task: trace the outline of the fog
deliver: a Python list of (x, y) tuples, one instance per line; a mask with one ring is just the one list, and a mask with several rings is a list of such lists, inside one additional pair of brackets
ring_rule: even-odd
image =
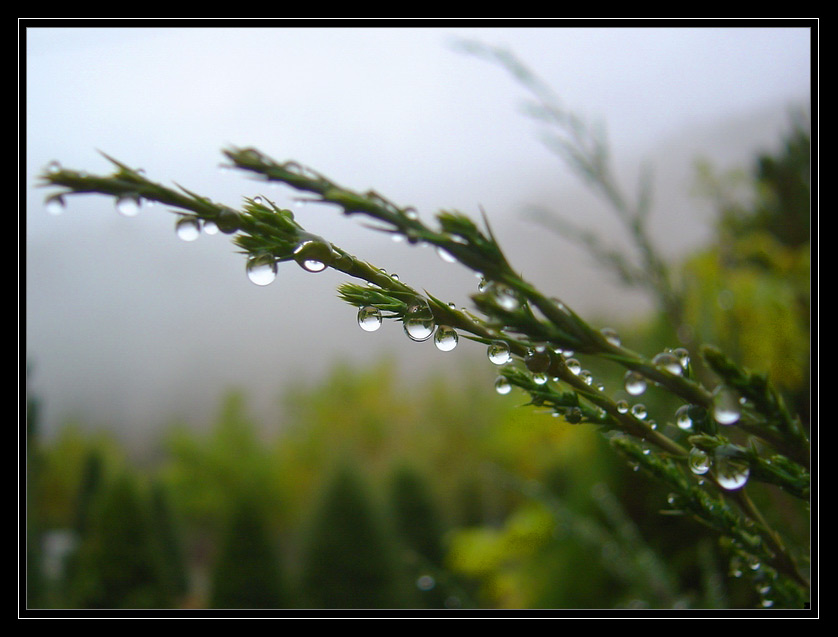
[(703, 155), (720, 167), (744, 165), (756, 150), (776, 147), (789, 107), (805, 103), (811, 87), (810, 36), (807, 28), (279, 28), (41, 28), (36, 25), (26, 31), (25, 140), (25, 291), (24, 359), (32, 366), (31, 389), (44, 403), (44, 426), (49, 432), (70, 415), (140, 437), (176, 417), (198, 423), (216, 410), (220, 394), (230, 387), (244, 387), (256, 410), (269, 415), (288, 384), (318, 379), (338, 359), (367, 363), (391, 353), (405, 374), (437, 367), (454, 374), (469, 357), (483, 355), (469, 342), (446, 354), (407, 340), (396, 323), (370, 335), (357, 328), (354, 311), (336, 298), (335, 287), (345, 279), (333, 272), (310, 274), (287, 263), (274, 283), (263, 289), (246, 280), (243, 260), (225, 235), (203, 236), (192, 244), (176, 239), (172, 215), (161, 207), (144, 209), (137, 218), (121, 218), (105, 196), (72, 197), (63, 215), (47, 215), (35, 177), (51, 161), (93, 173), (111, 170), (99, 151), (146, 171), (147, 177), (168, 185), (175, 183), (233, 207), (259, 193), (294, 211), (303, 225), (352, 253), (400, 275), (408, 284), (464, 305), (477, 282), (469, 271), (440, 261), (430, 250), (398, 244), (325, 206), (297, 206), (293, 194), (219, 169), (223, 147), (252, 145), (278, 160), (294, 159), (355, 190), (374, 189), (400, 204), (415, 206), (426, 219), (443, 207), (477, 215), (482, 206), (513, 264), (527, 277), (585, 314), (623, 320), (646, 309), (643, 298), (619, 289), (579, 251), (523, 217), (524, 206), (537, 203), (621, 240), (612, 217), (539, 140), (537, 126), (520, 111), (525, 92), (502, 68), (453, 48), (459, 37), (506, 47), (553, 87), (568, 109), (606, 126), (613, 153), (631, 193), (639, 164), (649, 161), (656, 174), (655, 239), (670, 258), (707, 240), (712, 219), (707, 206), (690, 195), (693, 160)]

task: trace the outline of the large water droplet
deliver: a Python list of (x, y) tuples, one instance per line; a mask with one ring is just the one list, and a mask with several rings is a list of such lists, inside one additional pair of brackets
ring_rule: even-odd
[(647, 387), (646, 379), (639, 373), (635, 371), (628, 371), (624, 378), (624, 386), (626, 391), (633, 396), (638, 396), (643, 394)]
[(674, 354), (668, 351), (657, 354), (652, 360), (653, 364), (664, 369), (674, 375), (682, 375), (684, 370), (678, 357)]
[(369, 332), (373, 332), (379, 329), (382, 323), (382, 316), (380, 310), (373, 306), (367, 306), (359, 309), (357, 318), (359, 326), (365, 331)]
[(217, 226), (220, 231), (225, 234), (231, 234), (237, 231), (240, 226), (240, 218), (238, 213), (234, 210), (230, 208), (225, 207), (220, 210), (218, 217), (215, 220)]
[(139, 196), (135, 195), (126, 195), (118, 198), (116, 202), (116, 208), (119, 213), (127, 217), (134, 217), (140, 212), (141, 206), (141, 201)]
[(737, 449), (731, 445), (723, 445), (716, 448), (714, 455), (714, 476), (719, 485), (726, 490), (734, 490), (743, 487), (746, 483), (749, 477), (750, 470), (748, 462), (743, 458), (741, 458)]
[(52, 215), (56, 216), (62, 214), (66, 208), (66, 204), (64, 199), (61, 195), (57, 195), (48, 199), (45, 204), (47, 212)]
[(551, 356), (548, 350), (543, 346), (537, 346), (529, 350), (524, 360), (526, 366), (531, 372), (536, 373), (546, 372), (551, 367)]
[(404, 318), (403, 323), (405, 332), (410, 339), (418, 342), (425, 341), (433, 335), (434, 331), (434, 322), (433, 315), (427, 303), (423, 300), (417, 300), (409, 306)]
[(437, 329), (434, 338), (435, 346), (441, 351), (447, 352), (452, 350), (458, 345), (458, 334), (454, 329), (448, 326), (441, 325)]
[(689, 413), (691, 405), (684, 404), (677, 409), (675, 415), (676, 424), (681, 430), (688, 431), (692, 429), (693, 423)]
[(580, 362), (574, 358), (570, 358), (565, 361), (565, 363), (568, 369), (574, 374), (579, 374), (582, 369)]
[(714, 392), (713, 399), (713, 414), (715, 421), (722, 425), (733, 425), (739, 420), (741, 413), (739, 396), (736, 392), (725, 386), (718, 386)]
[(496, 379), (494, 386), (497, 393), (503, 395), (509, 394), (511, 392), (512, 386), (506, 378), (501, 376)]
[(195, 241), (200, 236), (201, 230), (201, 224), (199, 218), (188, 216), (179, 218), (176, 222), (175, 227), (178, 238), (184, 241), (189, 242)]
[(205, 234), (210, 235), (215, 235), (219, 232), (219, 228), (215, 221), (210, 220), (206, 220), (203, 224), (203, 230)]
[(324, 240), (317, 239), (303, 241), (294, 252), (294, 259), (303, 269), (309, 272), (322, 272), (334, 258), (334, 252), (331, 246)]
[(497, 340), (499, 341), (494, 341), (487, 347), (487, 354), (490, 361), (496, 365), (502, 365), (508, 362), (511, 357), (509, 346), (506, 342)]
[(641, 420), (646, 418), (647, 414), (647, 410), (644, 404), (639, 403), (632, 406), (631, 411), (632, 415)]
[(688, 464), (691, 472), (696, 475), (704, 475), (711, 469), (712, 462), (708, 454), (704, 451), (696, 447), (693, 447), (688, 454)]
[(251, 282), (257, 285), (264, 286), (270, 284), (275, 280), (277, 273), (277, 265), (273, 256), (269, 255), (261, 255), (249, 258), (246, 268), (247, 275)]

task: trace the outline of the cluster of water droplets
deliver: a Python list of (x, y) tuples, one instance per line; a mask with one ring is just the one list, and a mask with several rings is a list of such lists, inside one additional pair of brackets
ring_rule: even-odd
[(735, 490), (744, 486), (747, 482), (750, 475), (750, 468), (748, 462), (742, 458), (737, 448), (732, 445), (719, 445), (711, 454), (704, 450), (694, 447), (689, 452), (687, 461), (689, 469), (694, 475), (703, 476), (710, 473), (722, 488), (728, 490)]

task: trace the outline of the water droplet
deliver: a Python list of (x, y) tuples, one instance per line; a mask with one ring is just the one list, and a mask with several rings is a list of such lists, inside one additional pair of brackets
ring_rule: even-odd
[(578, 374), (582, 370), (581, 365), (578, 360), (574, 358), (570, 358), (565, 361), (565, 363), (570, 372), (574, 374)]
[(678, 408), (675, 414), (676, 424), (681, 430), (688, 431), (692, 429), (693, 423), (689, 413), (691, 406), (685, 404)]
[(61, 214), (65, 211), (66, 207), (66, 203), (64, 199), (61, 195), (57, 195), (48, 199), (45, 204), (47, 212), (52, 215), (56, 216)]
[(255, 203), (257, 205), (263, 205), (263, 201), (262, 197), (257, 195), (253, 199), (253, 203)]
[(140, 212), (141, 206), (141, 201), (139, 196), (133, 195), (126, 195), (118, 198), (116, 202), (116, 208), (119, 213), (127, 217), (134, 217)]
[(585, 384), (589, 385), (589, 386), (593, 384), (593, 377), (590, 371), (586, 370), (581, 370), (578, 375), (580, 379), (582, 379)]
[(633, 396), (638, 396), (643, 394), (647, 387), (646, 379), (639, 373), (635, 371), (628, 371), (624, 378), (624, 386), (626, 391)]
[(357, 318), (359, 326), (365, 331), (369, 332), (373, 332), (379, 329), (382, 323), (382, 316), (380, 310), (373, 306), (367, 306), (359, 309)]
[(208, 221), (204, 221), (203, 228), (204, 233), (208, 235), (216, 235), (219, 231), (219, 227), (215, 222), (211, 220), (206, 220)]
[(218, 217), (215, 220), (217, 226), (220, 231), (225, 234), (231, 234), (237, 231), (240, 226), (240, 220), (239, 215), (235, 210), (225, 207), (220, 210)]
[(565, 419), (568, 423), (573, 424), (577, 424), (581, 422), (582, 418), (582, 410), (578, 407), (573, 407), (568, 409), (565, 415)]
[(624, 414), (628, 412), (629, 410), (629, 406), (628, 402), (624, 400), (621, 400), (616, 403), (616, 408), (619, 413)]
[(529, 350), (524, 360), (526, 367), (533, 373), (545, 372), (550, 368), (551, 362), (551, 358), (550, 354), (544, 346), (537, 346)]
[(331, 263), (334, 257), (334, 252), (331, 246), (324, 240), (318, 238), (305, 240), (294, 250), (294, 259), (303, 269), (309, 272), (320, 272), (326, 269), (327, 265)]
[(632, 406), (631, 411), (632, 415), (641, 420), (646, 418), (647, 414), (647, 410), (644, 404), (639, 403)]
[(683, 369), (685, 370), (688, 369), (690, 362), (690, 356), (689, 351), (685, 348), (675, 348), (672, 352), (679, 360)]
[(669, 351), (657, 354), (652, 360), (653, 364), (664, 369), (670, 373), (676, 375), (682, 375), (684, 370), (678, 357)]
[(521, 305), (521, 301), (517, 294), (509, 287), (499, 284), (494, 284), (492, 291), (496, 301), (500, 307), (507, 311), (512, 312), (518, 309)]
[(712, 462), (708, 454), (704, 451), (696, 447), (693, 447), (688, 454), (688, 465), (691, 472), (696, 475), (705, 475), (710, 469)]
[(499, 341), (494, 341), (488, 346), (487, 353), (489, 360), (496, 365), (502, 365), (508, 362), (511, 357), (509, 346), (506, 342), (497, 340)]
[(719, 485), (726, 490), (734, 490), (743, 487), (746, 483), (749, 477), (750, 470), (748, 462), (743, 458), (735, 447), (731, 445), (723, 445), (716, 448), (714, 454), (714, 476)]
[(275, 280), (277, 273), (277, 265), (273, 256), (269, 255), (261, 255), (249, 258), (246, 268), (247, 275), (251, 282), (257, 285), (264, 286), (270, 284)]
[(718, 386), (714, 392), (713, 399), (713, 414), (715, 421), (722, 425), (733, 425), (739, 420), (741, 413), (738, 393), (725, 386)]
[(177, 237), (186, 242), (190, 242), (194, 241), (200, 236), (201, 230), (201, 224), (198, 218), (189, 216), (185, 216), (177, 219), (175, 226)]
[(56, 159), (48, 163), (46, 167), (46, 172), (49, 174), (56, 174), (62, 170), (62, 166)]
[(543, 385), (547, 383), (548, 379), (548, 375), (542, 372), (538, 372), (533, 374), (533, 381), (538, 385)]
[(448, 251), (441, 247), (437, 247), (436, 251), (439, 257), (444, 261), (448, 263), (452, 263), (456, 262), (456, 258)]
[(605, 327), (600, 330), (601, 333), (605, 338), (607, 342), (616, 347), (619, 347), (621, 344), (621, 340), (617, 332), (613, 328)]
[(436, 347), (441, 351), (447, 352), (452, 350), (458, 345), (458, 334), (452, 327), (440, 325), (437, 329), (434, 339)]
[(417, 299), (407, 309), (403, 322), (405, 332), (410, 339), (419, 342), (425, 341), (433, 335), (434, 331), (434, 322), (432, 312), (426, 301)]
[(512, 386), (506, 378), (501, 376), (496, 379), (494, 386), (497, 393), (503, 395), (509, 394), (511, 392)]

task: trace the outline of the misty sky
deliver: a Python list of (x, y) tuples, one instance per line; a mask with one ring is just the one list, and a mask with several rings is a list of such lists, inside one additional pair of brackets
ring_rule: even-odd
[[(518, 225), (522, 206), (532, 198), (555, 200), (576, 181), (538, 141), (535, 125), (519, 112), (524, 93), (503, 69), (452, 48), (457, 37), (507, 47), (550, 84), (569, 108), (606, 125), (616, 156), (639, 158), (681, 133), (801, 102), (811, 90), (810, 37), (808, 28), (511, 28), (112, 28), (41, 28), (36, 25), (26, 33), (26, 183), (34, 185), (38, 172), (51, 161), (95, 173), (110, 170), (97, 149), (145, 171), (152, 180), (176, 184), (236, 207), (244, 196), (265, 195), (283, 206), (294, 206), (293, 194), (220, 171), (221, 147), (253, 145), (279, 160), (295, 159), (356, 190), (374, 189), (429, 216), (442, 207), (476, 214), (482, 205), (498, 227)], [(46, 402), (48, 426), (75, 412), (109, 426), (155, 427), (173, 414), (213, 413), (220, 390), (239, 385), (269, 404), (289, 380), (315, 377), (340, 355), (362, 363), (389, 349), (399, 356), (457, 357), (461, 349), (446, 355), (407, 341), (394, 324), (371, 336), (354, 325), (354, 312), (335, 298), (334, 289), (343, 279), (330, 272), (314, 276), (287, 265), (276, 282), (263, 290), (246, 281), (243, 261), (223, 234), (184, 244), (173, 235), (173, 215), (158, 207), (129, 220), (118, 215), (105, 197), (73, 197), (65, 214), (53, 217), (43, 210), (43, 189), (30, 188), (26, 195), (26, 356), (33, 366), (33, 387)], [(475, 283), (471, 274), (441, 263), (431, 254), (397, 245), (324, 207), (308, 206), (296, 210), (303, 225), (363, 258), (400, 273), (409, 284), (466, 300)], [(510, 251), (536, 260), (525, 240)], [(556, 287), (567, 270), (558, 260)], [(547, 251), (533, 267), (557, 256)], [(776, 130), (765, 130), (765, 140), (778, 137)]]

